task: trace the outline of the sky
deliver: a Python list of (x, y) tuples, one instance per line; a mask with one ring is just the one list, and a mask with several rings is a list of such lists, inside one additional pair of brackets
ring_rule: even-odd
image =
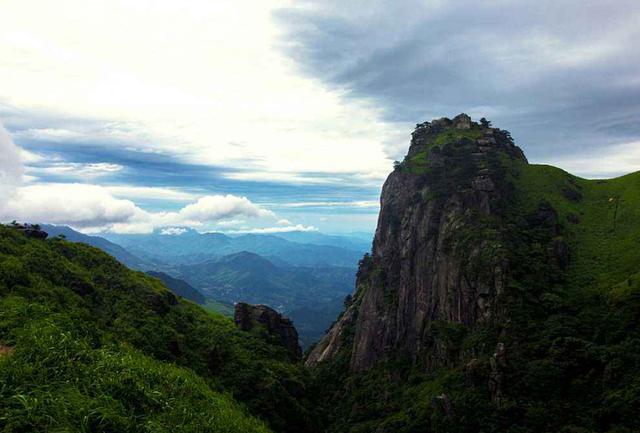
[(376, 226), (380, 188), (394, 161), (404, 156), (414, 124), (464, 112), (510, 131), (531, 162), (552, 164), (583, 177), (597, 178), (617, 176), (640, 169), (640, 3), (636, 0), (590, 1), (586, 0), (457, 2), (400, 0), (336, 1), (235, 0), (199, 1), (0, 0), (0, 220), (36, 221), (70, 225), (85, 232), (143, 233), (158, 230), (177, 236), (184, 226), (206, 231), (278, 233), (282, 231), (371, 232)]

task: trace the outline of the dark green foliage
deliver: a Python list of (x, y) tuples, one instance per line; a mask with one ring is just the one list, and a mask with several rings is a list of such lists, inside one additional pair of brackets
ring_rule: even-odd
[[(67, 431), (175, 431), (172, 427), (194, 424), (192, 431), (239, 431), (264, 429), (240, 410), (225, 393), (244, 404), (250, 413), (263, 419), (276, 431), (301, 432), (310, 430), (310, 417), (304, 395), (307, 380), (301, 366), (290, 363), (284, 350), (266, 343), (263, 339), (237, 330), (231, 320), (205, 311), (188, 301), (179, 300), (156, 279), (127, 269), (105, 253), (83, 244), (73, 244), (57, 238), (44, 241), (29, 239), (12, 229), (0, 226), (0, 346), (16, 348), (2, 359), (2, 374), (11, 381), (1, 381), (0, 431), (33, 431), (19, 426), (37, 424), (36, 430)], [(82, 426), (83, 418), (75, 414), (101, 419), (103, 410), (108, 413), (109, 424), (104, 427)], [(132, 378), (117, 388), (99, 381), (119, 376)], [(28, 401), (25, 411), (16, 410), (17, 402), (24, 397)], [(219, 419), (218, 412), (229, 414), (228, 426)], [(205, 417), (202, 426), (198, 427), (198, 417)], [(152, 401), (157, 390), (157, 402)]]
[[(404, 433), (455, 432), (566, 433), (632, 433), (640, 430), (640, 315), (640, 173), (604, 181), (582, 180), (553, 167), (527, 164), (503, 154), (489, 155), (489, 169), (505, 181), (496, 185), (504, 202), (490, 204), (498, 213), (490, 217), (468, 214), (451, 245), (452, 251), (461, 259), (469, 276), (489, 270), (497, 259), (508, 258), (508, 282), (498, 297), (491, 320), (469, 329), (459, 324), (434, 320), (424, 334), (440, 345), (428, 349), (444, 351), (450, 363), (438, 369), (429, 364), (429, 355), (407, 360), (398, 352), (363, 373), (350, 373), (350, 342), (338, 356), (314, 369), (316, 387), (320, 387), (318, 407), (323, 411), (329, 433), (384, 432)], [(424, 200), (435, 200), (466, 187), (474, 170), (465, 160), (465, 140), (444, 136), (442, 145), (429, 147), (407, 158), (397, 170), (424, 177), (429, 190)], [(495, 352), (500, 341), (506, 349), (506, 364), (498, 367)], [(366, 275), (374, 274), (375, 263), (367, 256), (360, 264)], [(452, 164), (440, 168), (430, 162), (444, 153)], [(470, 260), (469, 250), (482, 244), (482, 253)], [(495, 135), (497, 140), (512, 140), (502, 131)], [(500, 381), (500, 393), (496, 395), (495, 380)]]
[(451, 169), (465, 171), (470, 160), (467, 153), (463, 152), (466, 150), (465, 144), (482, 137), (482, 133), (480, 129), (475, 128), (468, 130), (449, 129), (439, 133), (430, 133), (424, 139), (429, 143), (416, 153), (409, 155), (400, 163), (394, 165), (394, 169), (413, 174), (431, 174), (432, 178), (442, 177), (442, 173), (430, 173), (434, 166), (430, 164), (433, 159), (433, 155), (437, 155), (443, 153), (450, 157), (455, 158), (458, 154), (462, 158), (456, 158), (456, 162), (461, 164), (448, 164), (447, 167), (438, 167), (442, 170)]

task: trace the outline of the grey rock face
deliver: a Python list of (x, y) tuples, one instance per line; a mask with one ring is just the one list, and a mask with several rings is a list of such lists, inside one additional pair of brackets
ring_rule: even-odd
[(252, 305), (244, 303), (239, 303), (235, 305), (234, 320), (237, 326), (244, 331), (250, 331), (257, 323), (264, 326), (269, 334), (276, 337), (279, 341), (290, 353), (295, 361), (302, 358), (302, 353), (298, 339), (298, 334), (290, 319), (286, 318), (276, 311), (269, 307), (264, 305)]
[(365, 257), (360, 267), (353, 304), (309, 355), (307, 365), (311, 366), (331, 358), (348, 344), (352, 345), (351, 366), (354, 371), (367, 370), (387, 353), (405, 354), (434, 366), (446, 364), (449, 357), (445, 345), (434, 332), (434, 322), (461, 324), (471, 328), (476, 323), (491, 318), (495, 297), (504, 287), (508, 265), (494, 221), (498, 219), (506, 196), (504, 174), (497, 162), (500, 158), (518, 159), (526, 163), (524, 155), (505, 131), (477, 124), (464, 114), (450, 120), (445, 118), (417, 125), (407, 157), (397, 170), (390, 174), (382, 189), (381, 206), (371, 257)]

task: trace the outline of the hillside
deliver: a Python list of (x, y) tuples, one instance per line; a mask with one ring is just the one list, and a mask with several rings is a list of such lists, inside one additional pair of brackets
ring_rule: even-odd
[(206, 303), (206, 299), (204, 295), (186, 282), (182, 280), (174, 278), (167, 274), (162, 272), (152, 271), (148, 271), (147, 274), (152, 276), (161, 280), (165, 286), (175, 294), (201, 305)]
[(307, 377), (300, 365), (292, 363), (286, 350), (272, 344), (259, 330), (249, 334), (238, 330), (230, 319), (204, 311), (193, 303), (178, 299), (157, 279), (140, 272), (131, 271), (103, 252), (92, 247), (55, 238), (44, 240), (30, 238), (14, 229), (0, 226), (0, 401), (0, 430), (9, 432), (30, 431), (154, 432), (162, 431), (210, 432), (290, 432), (313, 431), (311, 417), (305, 395)]
[(564, 432), (630, 432), (640, 430), (637, 413), (640, 408), (640, 294), (636, 280), (640, 266), (640, 172), (609, 180), (584, 180), (552, 167), (530, 164), (507, 132), (462, 115), (417, 125), (407, 156), (390, 174), (381, 193), (381, 209), (372, 252), (361, 260), (353, 299), (325, 337), (311, 350), (306, 362), (313, 370), (326, 420), (325, 429), (331, 432), (516, 432), (521, 433)]

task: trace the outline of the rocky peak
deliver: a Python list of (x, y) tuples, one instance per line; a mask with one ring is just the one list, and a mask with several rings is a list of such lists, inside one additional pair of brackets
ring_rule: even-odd
[(278, 342), (288, 350), (294, 360), (300, 360), (302, 356), (302, 352), (298, 340), (298, 334), (291, 320), (285, 317), (273, 309), (265, 305), (252, 305), (245, 303), (237, 303), (235, 307), (234, 320), (237, 326), (244, 331), (249, 331), (257, 325), (264, 326), (268, 334), (276, 338)]
[(461, 326), (471, 327), (492, 317), (496, 297), (504, 287), (508, 264), (502, 243), (500, 221), (510, 192), (504, 165), (527, 163), (524, 154), (513, 142), (509, 133), (494, 127), (484, 119), (475, 123), (465, 113), (452, 118), (442, 118), (416, 125), (408, 153), (386, 180), (381, 193), (381, 207), (371, 255), (361, 261), (352, 304), (308, 357), (307, 364), (312, 365), (332, 357), (342, 350), (351, 350), (351, 368), (356, 371), (366, 370), (388, 353), (404, 354), (433, 366), (446, 364), (452, 356), (442, 328)]

